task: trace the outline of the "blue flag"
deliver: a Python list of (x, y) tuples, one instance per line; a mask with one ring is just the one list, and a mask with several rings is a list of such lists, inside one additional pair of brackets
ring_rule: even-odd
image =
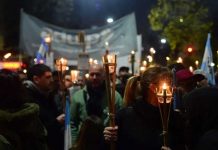
[(205, 50), (201, 66), (201, 70), (205, 72), (208, 82), (211, 85), (215, 85), (215, 81), (214, 70), (212, 63), (213, 63), (213, 57), (211, 48), (210, 41), (211, 36), (209, 32), (208, 35), (206, 44), (205, 49)]
[(48, 53), (48, 46), (45, 41), (44, 38), (43, 38), (40, 45), (38, 52), (37, 51), (36, 62), (37, 64), (42, 62), (41, 61), (42, 59), (44, 63), (46, 59), (45, 60), (45, 55), (47, 51)]
[(66, 100), (65, 111), (65, 129), (64, 144), (64, 150), (69, 150), (72, 146), (72, 139), (70, 123), (70, 100), (69, 96), (66, 96)]

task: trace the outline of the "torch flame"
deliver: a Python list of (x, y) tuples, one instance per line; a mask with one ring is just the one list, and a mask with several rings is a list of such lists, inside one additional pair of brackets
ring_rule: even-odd
[(165, 84), (164, 82), (162, 87), (164, 91), (165, 89), (166, 91), (167, 87), (166, 82)]

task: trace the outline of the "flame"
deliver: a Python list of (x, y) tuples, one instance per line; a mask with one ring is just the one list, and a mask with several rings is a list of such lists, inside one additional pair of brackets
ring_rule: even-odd
[(167, 89), (167, 84), (165, 83), (164, 82), (162, 87), (164, 91), (165, 90)]

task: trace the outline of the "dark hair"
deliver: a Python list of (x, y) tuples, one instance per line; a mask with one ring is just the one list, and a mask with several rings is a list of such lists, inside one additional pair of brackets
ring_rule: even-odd
[(140, 82), (142, 92), (144, 93), (144, 92), (148, 91), (149, 85), (149, 84), (153, 83), (154, 84), (158, 84), (161, 82), (159, 81), (164, 81), (171, 82), (171, 79), (172, 75), (170, 70), (166, 67), (152, 67), (150, 68), (149, 68), (142, 74)]
[(56, 70), (52, 72), (52, 76), (58, 76), (59, 75), (59, 71)]
[(88, 150), (101, 149), (101, 148), (103, 145), (103, 131), (104, 127), (102, 122), (100, 118), (92, 115), (93, 116), (89, 116), (83, 123), (81, 127), (77, 141), (75, 145), (75, 150)]
[(9, 70), (5, 69), (1, 69), (0, 72), (0, 108), (4, 109), (11, 108), (17, 108), (23, 105), (24, 101), (22, 97), (23, 92), (23, 88), (21, 80), (19, 78), (18, 74)]
[(172, 71), (173, 67), (176, 71), (176, 72), (180, 70), (185, 69), (185, 66), (181, 63), (175, 63), (173, 64), (172, 64), (168, 66), (170, 70), (171, 69)]
[(122, 71), (126, 72), (129, 72), (129, 67), (123, 66), (122, 65), (119, 69), (119, 72), (124, 72)]
[(43, 64), (37, 64), (35, 65), (30, 68), (29, 69), (27, 73), (27, 78), (32, 81), (33, 80), (33, 76), (39, 76), (39, 77), (43, 75), (44, 75), (45, 72), (51, 72), (51, 69), (47, 66)]

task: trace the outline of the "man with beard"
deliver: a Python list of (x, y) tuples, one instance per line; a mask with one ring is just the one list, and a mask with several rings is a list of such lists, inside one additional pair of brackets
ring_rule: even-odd
[[(102, 65), (98, 64), (93, 64), (95, 65), (90, 66), (89, 73), (89, 78), (86, 83), (86, 84), (83, 89), (80, 90), (75, 93), (72, 99), (71, 108), (72, 134), (73, 144), (76, 141), (80, 127), (83, 121), (89, 116), (96, 116), (102, 119), (104, 126), (108, 125), (109, 118), (108, 117), (108, 109), (106, 91), (105, 81), (105, 77)], [(115, 110), (117, 111), (121, 108), (122, 104), (122, 99), (119, 93), (117, 91), (115, 94)]]

